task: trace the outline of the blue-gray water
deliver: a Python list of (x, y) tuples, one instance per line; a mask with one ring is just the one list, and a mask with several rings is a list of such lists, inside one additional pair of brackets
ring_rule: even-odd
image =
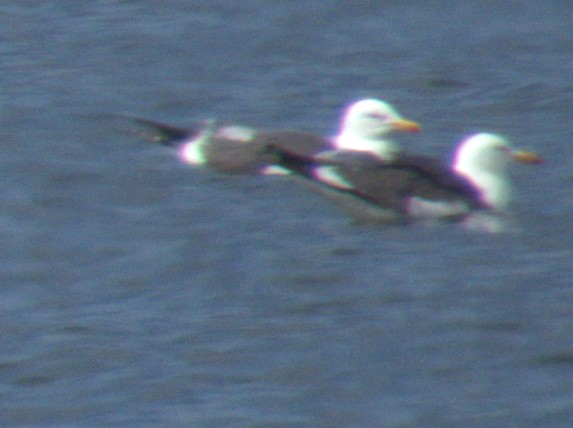
[[(382, 1), (378, 2), (242, 1), (5, 1), (0, 4), (1, 105), (0, 316), (0, 424), (33, 426), (358, 427), (569, 427), (573, 418), (573, 146), (570, 140), (573, 130), (573, 6), (568, 2)], [(483, 130), (504, 134), (517, 145), (539, 152), (547, 161), (540, 167), (515, 166), (514, 231), (495, 235), (469, 232), (454, 226), (371, 228), (353, 224), (328, 202), (287, 180), (224, 176), (179, 165), (169, 152), (110, 129), (106, 113), (130, 113), (184, 125), (212, 117), (268, 128), (283, 127), (333, 133), (343, 104), (365, 95), (390, 100), (402, 114), (423, 124), (421, 136), (400, 136), (400, 143), (414, 150), (446, 157), (457, 140), (467, 133)]]

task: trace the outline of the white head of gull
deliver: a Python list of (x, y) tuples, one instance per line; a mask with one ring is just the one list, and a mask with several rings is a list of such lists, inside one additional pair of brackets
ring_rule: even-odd
[(399, 147), (393, 142), (387, 139), (387, 135), (396, 131), (419, 132), (421, 127), (418, 123), (402, 118), (398, 112), (390, 105), (383, 101), (375, 99), (363, 99), (352, 104), (346, 109), (339, 135), (335, 138), (334, 145), (339, 149), (369, 152), (385, 160), (392, 160), (399, 151)]
[(483, 202), (489, 205), (492, 209), (502, 211), (506, 209), (511, 201), (511, 186), (507, 171), (508, 163), (513, 160), (524, 163), (533, 164), (541, 163), (541, 159), (536, 153), (514, 150), (507, 140), (497, 135), (488, 133), (478, 133), (467, 138), (457, 147), (453, 162), (453, 170), (468, 179), (481, 193)]

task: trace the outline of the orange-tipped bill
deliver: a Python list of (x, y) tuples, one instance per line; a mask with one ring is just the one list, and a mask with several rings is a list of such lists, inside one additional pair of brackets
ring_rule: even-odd
[(421, 131), (421, 125), (416, 122), (404, 119), (400, 119), (396, 121), (392, 123), (392, 125), (395, 131), (409, 132), (416, 133)]
[(544, 161), (539, 155), (533, 152), (523, 151), (514, 151), (511, 155), (512, 159), (519, 162), (527, 164), (531, 164), (533, 165), (540, 164)]

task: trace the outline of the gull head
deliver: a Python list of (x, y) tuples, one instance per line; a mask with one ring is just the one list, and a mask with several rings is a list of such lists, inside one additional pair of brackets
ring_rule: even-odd
[(345, 111), (339, 136), (337, 138), (337, 147), (342, 149), (368, 151), (383, 157), (389, 157), (398, 150), (396, 146), (384, 137), (393, 132), (419, 132), (421, 128), (419, 124), (413, 121), (405, 119), (389, 104), (383, 101), (375, 99), (364, 99), (351, 104)]
[(506, 139), (498, 135), (487, 133), (480, 133), (468, 137), (460, 143), (454, 157), (453, 164), (453, 170), (464, 176), (480, 190), (484, 202), (496, 209), (506, 209), (511, 199), (511, 188), (507, 171), (509, 162), (514, 161), (530, 164), (538, 164), (542, 162), (541, 158), (533, 152), (515, 150)]

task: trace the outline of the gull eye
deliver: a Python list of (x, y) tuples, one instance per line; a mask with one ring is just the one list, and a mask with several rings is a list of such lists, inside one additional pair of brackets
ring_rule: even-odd
[(367, 116), (370, 118), (381, 121), (386, 121), (389, 119), (389, 115), (381, 113), (369, 113)]

